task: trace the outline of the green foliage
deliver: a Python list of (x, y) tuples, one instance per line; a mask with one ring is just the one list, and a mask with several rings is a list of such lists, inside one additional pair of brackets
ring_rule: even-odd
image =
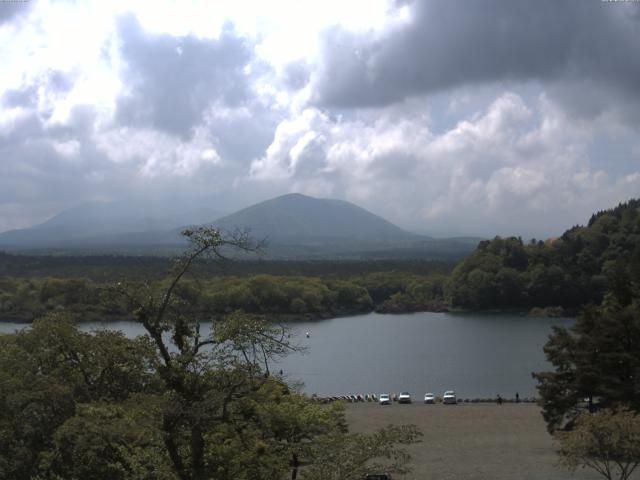
[(134, 396), (124, 404), (103, 403), (79, 404), (76, 413), (61, 425), (54, 434), (51, 451), (44, 454), (41, 469), (48, 472), (53, 476), (69, 480), (81, 480), (89, 478), (99, 480), (127, 480), (158, 479), (167, 480), (175, 478), (163, 450), (164, 444), (156, 415), (161, 411), (154, 403), (158, 398), (146, 396)]
[(554, 435), (558, 448), (561, 464), (574, 472), (580, 467), (592, 469), (608, 480), (628, 480), (640, 463), (640, 418), (636, 413), (623, 409), (618, 411), (604, 410), (592, 414), (582, 413), (577, 419), (575, 428), (569, 432), (559, 432)]
[[(441, 274), (421, 275), (393, 271), (371, 273), (349, 278), (297, 276), (280, 276), (264, 274), (239, 277), (193, 277), (182, 281), (173, 293), (181, 302), (181, 308), (205, 312), (212, 316), (222, 316), (238, 309), (251, 314), (276, 315), (284, 317), (317, 318), (355, 314), (372, 311), (395, 312), (438, 310), (445, 308), (443, 293), (446, 276)], [(29, 279), (21, 278), (0, 278), (0, 315), (4, 320), (26, 322), (50, 312), (64, 312), (79, 321), (105, 321), (121, 319), (132, 320), (131, 307), (124, 298), (115, 295), (110, 284), (96, 283), (86, 279), (59, 279), (46, 277)], [(152, 282), (132, 280), (128, 282), (129, 288), (141, 290), (169, 288), (172, 278), (165, 277)]]
[(589, 409), (627, 406), (640, 413), (640, 310), (638, 304), (620, 305), (613, 295), (609, 295), (602, 306), (589, 308), (570, 329), (554, 327), (554, 331), (545, 347), (545, 353), (549, 362), (553, 365), (555, 371), (535, 373), (534, 377), (538, 380), (538, 389), (542, 399), (543, 415), (550, 431), (572, 424), (581, 411), (582, 400), (587, 399)]
[(574, 227), (563, 234), (561, 238), (544, 242), (533, 241), (525, 246), (520, 238), (497, 238), (481, 242), (476, 250), (455, 268), (446, 287), (445, 296), (452, 306), (473, 309), (512, 308), (560, 306), (575, 310), (589, 303), (599, 304), (606, 292), (612, 292), (623, 303), (628, 303), (634, 294), (632, 290), (640, 278), (640, 200), (632, 200), (613, 209), (593, 215), (587, 227)]
[(389, 426), (380, 430), (372, 435), (356, 434), (341, 435), (337, 434), (324, 436), (312, 446), (311, 450), (315, 459), (309, 467), (303, 470), (302, 479), (307, 480), (361, 480), (367, 473), (372, 471), (392, 473), (407, 473), (410, 458), (404, 449), (397, 446), (418, 442), (421, 434), (415, 426), (405, 425), (401, 426)]
[(76, 318), (80, 318), (85, 321), (106, 319), (126, 316), (126, 305), (111, 296), (108, 285), (96, 283), (86, 279), (73, 278), (63, 279), (46, 277), (29, 279), (4, 277), (0, 279), (0, 314), (4, 321), (29, 322), (48, 313), (65, 312)]
[(54, 449), (54, 435), (67, 421), (75, 416), (81, 405), (96, 402), (119, 403), (138, 393), (157, 391), (158, 384), (151, 370), (155, 364), (155, 353), (148, 340), (144, 338), (129, 340), (118, 332), (105, 331), (95, 335), (79, 332), (68, 318), (60, 315), (51, 315), (35, 322), (32, 329), (0, 337), (0, 458), (0, 477), (8, 479), (31, 478), (42, 472)]
[(497, 237), (493, 240), (481, 242), (475, 251), (455, 268), (446, 287), (446, 297), (453, 306), (474, 309), (494, 308), (498, 306), (511, 307), (519, 307), (523, 305), (522, 293), (526, 278), (525, 270), (528, 264), (526, 253), (521, 239), (515, 238), (504, 239)]
[(435, 273), (428, 275), (416, 275), (401, 271), (389, 271), (387, 272), (376, 272), (358, 277), (352, 280), (366, 289), (374, 305), (375, 311), (383, 313), (395, 313), (431, 310), (440, 311), (446, 307), (443, 296), (443, 292), (446, 275)]

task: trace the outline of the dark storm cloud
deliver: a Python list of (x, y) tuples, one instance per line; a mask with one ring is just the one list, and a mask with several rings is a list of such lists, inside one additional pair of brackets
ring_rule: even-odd
[(0, 105), (11, 108), (16, 107), (23, 107), (28, 108), (35, 107), (38, 101), (39, 90), (48, 92), (54, 94), (69, 92), (73, 86), (73, 79), (65, 73), (57, 71), (49, 71), (30, 83), (16, 89), (7, 89), (0, 97)]
[(310, 78), (310, 69), (306, 62), (301, 60), (297, 61), (291, 62), (285, 66), (283, 74), (283, 80), (286, 87), (293, 90), (303, 88), (308, 82)]
[(3, 174), (0, 180), (0, 204), (14, 202), (33, 202), (42, 198), (51, 198), (71, 200), (79, 192), (76, 187), (78, 174), (82, 174), (82, 165), (76, 162), (70, 162), (57, 153), (47, 135), (40, 120), (33, 112), (14, 124), (12, 135), (0, 138), (0, 156), (3, 160)]
[(640, 88), (640, 26), (638, 22), (638, 5), (628, 3), (575, 0), (558, 2), (552, 0), (532, 2), (525, 0), (450, 1), (417, 1), (410, 4), (411, 20), (380, 37), (354, 34), (336, 27), (324, 34), (324, 53), (315, 80), (314, 101), (319, 105), (346, 107), (386, 105), (414, 95), (426, 94), (466, 85), (508, 80), (563, 81), (567, 79), (586, 78), (630, 96), (637, 96)]
[(18, 107), (34, 107), (37, 101), (37, 86), (29, 86), (23, 88), (7, 90), (0, 98), (0, 103), (4, 106), (11, 108)]
[(199, 39), (191, 36), (177, 37), (165, 34), (149, 34), (144, 31), (134, 16), (128, 15), (120, 19), (119, 30), (123, 57), (127, 65), (124, 75), (124, 83), (127, 87), (128, 92), (119, 98), (116, 116), (119, 122), (127, 125), (148, 126), (161, 129), (170, 133), (186, 136), (194, 125), (201, 122), (203, 113), (213, 103), (220, 103), (227, 106), (237, 106), (250, 97), (249, 80), (243, 70), (252, 59), (252, 51), (246, 40), (237, 36), (231, 27), (226, 27), (218, 39)]
[(35, 2), (27, 1), (4, 1), (0, 3), (0, 25), (7, 23), (11, 21), (16, 17), (21, 16), (26, 14), (30, 11), (32, 7)]
[[(102, 151), (95, 146), (92, 137), (97, 114), (92, 106), (79, 105), (72, 108), (66, 122), (46, 125), (46, 118), (34, 110), (26, 110), (26, 114), (15, 121), (8, 135), (0, 135), (0, 156), (3, 160), (3, 174), (0, 178), (0, 203), (25, 199), (68, 203), (96, 192), (89, 178), (96, 173), (103, 173), (115, 177), (119, 166), (110, 161)], [(125, 185), (124, 179), (131, 176), (132, 172), (128, 171), (108, 186), (106, 190)]]
[(239, 115), (234, 117), (214, 116), (207, 121), (207, 127), (217, 139), (216, 149), (221, 157), (229, 163), (235, 163), (240, 172), (244, 173), (251, 160), (261, 155), (272, 142), (275, 128), (282, 119), (282, 113), (253, 102), (243, 115)]

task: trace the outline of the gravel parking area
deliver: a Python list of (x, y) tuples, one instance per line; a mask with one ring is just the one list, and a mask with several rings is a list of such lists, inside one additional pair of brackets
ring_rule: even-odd
[(373, 402), (349, 404), (346, 411), (348, 423), (352, 432), (368, 432), (389, 424), (414, 424), (421, 428), (424, 435), (421, 443), (408, 447), (408, 451), (412, 454), (414, 469), (412, 473), (404, 476), (393, 476), (398, 479), (479, 480), (515, 479), (528, 480), (546, 480), (594, 479), (602, 478), (588, 470), (579, 470), (573, 475), (557, 465), (557, 459), (550, 436), (546, 431), (539, 407), (534, 404), (490, 404), (426, 405), (416, 402), (412, 404), (383, 406)]

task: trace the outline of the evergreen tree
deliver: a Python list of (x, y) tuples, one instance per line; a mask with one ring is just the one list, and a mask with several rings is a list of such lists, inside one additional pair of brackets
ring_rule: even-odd
[(615, 408), (626, 406), (640, 413), (640, 310), (635, 302), (622, 306), (614, 294), (609, 294), (601, 306), (588, 308), (571, 328), (556, 327), (544, 349), (548, 360), (554, 366), (554, 371), (534, 373), (542, 401), (543, 415), (550, 431), (572, 425), (586, 399), (586, 407), (591, 411), (602, 407)]

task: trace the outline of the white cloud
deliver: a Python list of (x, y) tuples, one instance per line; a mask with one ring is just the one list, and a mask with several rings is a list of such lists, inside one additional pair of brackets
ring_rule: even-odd
[[(438, 135), (429, 130), (429, 118), (414, 113), (398, 120), (396, 109), (384, 108), (363, 113), (355, 119), (333, 118), (315, 109), (308, 109), (283, 121), (278, 127), (272, 143), (263, 157), (253, 160), (250, 179), (254, 182), (279, 181), (295, 190), (343, 196), (404, 224), (427, 231), (492, 234), (497, 232), (528, 234), (555, 232), (576, 222), (576, 214), (583, 216), (601, 202), (619, 201), (638, 184), (633, 174), (622, 180), (608, 177), (605, 172), (591, 169), (587, 153), (589, 137), (573, 127), (569, 119), (543, 95), (531, 106), (515, 93), (506, 91), (486, 107)], [(317, 139), (322, 139), (321, 148), (311, 149), (311, 154), (303, 155)], [(301, 169), (301, 161), (313, 164), (313, 169)], [(589, 196), (591, 201), (584, 203), (584, 196)]]
[(80, 151), (80, 143), (76, 140), (70, 140), (65, 142), (53, 141), (52, 144), (55, 151), (60, 155), (65, 158), (70, 159), (77, 157)]
[(28, 109), (21, 107), (14, 107), (12, 108), (8, 108), (0, 109), (0, 136), (4, 137), (8, 137), (12, 134), (14, 129), (20, 125), (21, 121), (25, 120), (29, 117), (30, 113)]
[(328, 121), (325, 115), (314, 109), (307, 109), (298, 116), (282, 121), (276, 128), (273, 141), (262, 158), (253, 161), (250, 170), (250, 177), (267, 180), (289, 178), (296, 175), (296, 167), (300, 166), (302, 154), (305, 148), (309, 146), (310, 142), (319, 137), (319, 130), (324, 129)]
[(98, 148), (106, 154), (107, 158), (117, 163), (132, 163), (143, 177), (152, 178), (158, 176), (170, 176), (174, 175), (187, 177), (195, 175), (203, 168), (210, 166), (217, 166), (223, 163), (215, 148), (215, 142), (203, 127), (196, 129), (193, 136), (189, 140), (184, 141), (175, 136), (149, 129), (119, 128), (95, 135), (94, 139)]

